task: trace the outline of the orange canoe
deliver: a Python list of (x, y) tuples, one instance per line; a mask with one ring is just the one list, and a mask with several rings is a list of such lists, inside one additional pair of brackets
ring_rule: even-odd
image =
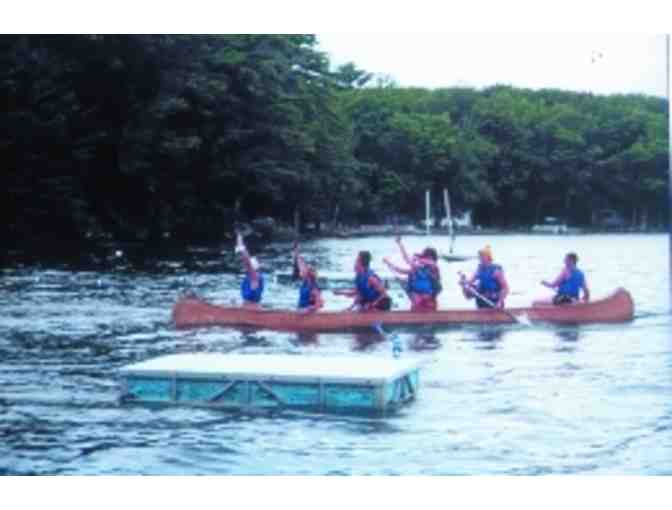
[[(378, 322), (387, 326), (474, 324), (489, 324), (512, 323), (514, 319), (502, 311), (490, 309), (457, 309), (423, 313), (407, 311), (369, 312), (321, 312), (310, 314), (300, 314), (295, 311), (282, 310), (254, 309), (218, 306), (195, 298), (182, 298), (174, 307), (172, 317), (176, 328), (185, 328), (213, 326), (247, 327), (283, 331), (341, 331), (371, 327)], [(619, 288), (608, 297), (590, 302), (570, 305), (506, 309), (509, 314), (526, 317), (529, 321), (562, 324), (615, 323), (631, 321), (634, 315), (634, 304), (629, 291)]]

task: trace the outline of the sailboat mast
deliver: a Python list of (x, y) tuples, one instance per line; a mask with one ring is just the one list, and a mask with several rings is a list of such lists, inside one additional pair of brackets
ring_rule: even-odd
[(446, 215), (446, 220), (448, 227), (448, 232), (451, 238), (450, 253), (453, 254), (454, 242), (455, 238), (454, 235), (452, 217), (451, 206), (448, 191), (445, 187), (443, 191), (444, 193), (444, 203)]
[(430, 231), (430, 192), (428, 189), (426, 192), (426, 235), (429, 235)]

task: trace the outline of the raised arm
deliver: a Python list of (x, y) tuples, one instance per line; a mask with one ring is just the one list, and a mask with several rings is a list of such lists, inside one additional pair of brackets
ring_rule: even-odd
[(395, 240), (400, 249), (403, 258), (406, 263), (410, 266), (412, 266), (412, 262), (409, 256), (408, 255), (406, 250), (401, 239), (401, 236), (397, 236)]
[(255, 282), (258, 278), (257, 272), (252, 262), (251, 258), (247, 249), (240, 234), (237, 234), (237, 238), (236, 251), (240, 253), (245, 270), (250, 276), (250, 277)]
[(295, 243), (293, 251), (294, 263), (298, 266), (299, 272), (299, 273), (302, 277), (305, 274), (306, 270), (306, 265), (304, 259), (300, 256), (299, 251), (299, 247), (298, 243)]
[(411, 273), (411, 269), (402, 268), (393, 264), (389, 259), (385, 258), (384, 257), (383, 261), (391, 270), (400, 274), (405, 274), (407, 275)]

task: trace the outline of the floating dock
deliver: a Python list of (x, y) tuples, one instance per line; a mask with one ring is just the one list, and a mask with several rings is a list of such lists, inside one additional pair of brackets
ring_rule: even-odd
[(121, 402), (201, 406), (248, 412), (288, 409), (349, 414), (384, 415), (415, 399), (419, 388), (419, 374), (420, 364), (419, 360), (346, 356), (324, 357), (297, 355), (237, 355), (214, 353), (194, 353), (169, 355), (120, 368), (121, 384)]

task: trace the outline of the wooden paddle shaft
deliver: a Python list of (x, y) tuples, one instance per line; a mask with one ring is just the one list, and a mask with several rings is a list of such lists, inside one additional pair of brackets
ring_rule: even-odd
[(501, 311), (510, 317), (516, 322), (520, 322), (518, 318), (514, 315), (503, 308), (498, 308), (497, 305), (487, 298), (479, 293), (474, 287), (465, 282), (464, 285), (468, 287), (471, 292), (477, 297), (493, 308)]

